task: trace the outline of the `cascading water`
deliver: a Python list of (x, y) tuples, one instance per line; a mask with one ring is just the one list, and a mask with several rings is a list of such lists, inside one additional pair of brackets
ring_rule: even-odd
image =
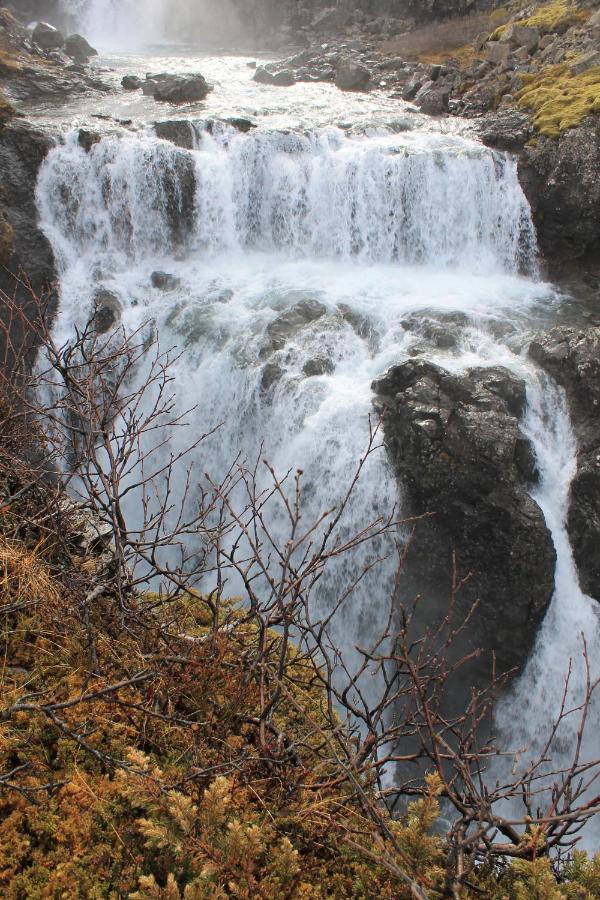
[[(535, 275), (535, 238), (529, 208), (520, 187), (514, 161), (467, 140), (424, 133), (347, 135), (334, 128), (306, 134), (262, 130), (246, 136), (226, 128), (213, 134), (198, 129), (195, 151), (181, 150), (151, 134), (106, 138), (85, 154), (73, 136), (50, 153), (40, 175), (38, 198), (41, 220), (60, 262), (62, 304), (56, 327), (62, 340), (89, 316), (98, 287), (109, 288), (121, 299), (123, 324), (132, 329), (149, 318), (156, 322), (163, 344), (186, 348), (174, 372), (181, 409), (200, 404), (192, 424), (196, 434), (224, 422), (218, 435), (201, 448), (216, 479), (241, 451), (250, 459), (262, 451), (280, 473), (299, 466), (305, 471), (305, 520), (338, 503), (367, 440), (372, 378), (413, 352), (427, 352), (452, 367), (502, 363), (528, 379), (530, 412), (524, 427), (538, 454), (542, 478), (537, 496), (554, 534), (558, 558), (556, 596), (533, 659), (512, 696), (515, 703), (527, 694), (537, 713), (521, 717), (527, 742), (535, 741), (556, 695), (532, 690), (547, 654), (556, 653), (556, 629), (597, 633), (589, 602), (579, 593), (564, 521), (574, 451), (561, 399), (496, 333), (524, 332), (551, 297), (547, 287), (524, 275)], [(367, 642), (379, 632), (377, 597), (387, 596), (392, 579), (393, 559), (360, 582), (333, 635), (350, 656), (357, 641)], [(371, 457), (344, 519), (348, 532), (391, 510), (398, 501), (395, 482), (381, 453)], [(403, 324), (411, 313), (434, 316), (442, 312), (467, 314), (470, 338), (463, 341), (463, 356), (420, 346)], [(385, 547), (362, 548), (349, 566), (334, 568), (320, 587), (318, 602), (326, 608), (338, 589)], [(163, 268), (174, 277), (167, 292), (151, 287), (151, 272)], [(298, 325), (298, 310), (309, 300), (312, 314)], [(581, 611), (576, 628), (567, 621)]]

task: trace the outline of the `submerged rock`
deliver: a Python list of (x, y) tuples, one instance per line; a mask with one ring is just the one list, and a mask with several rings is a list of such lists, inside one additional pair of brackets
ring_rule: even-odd
[(162, 271), (154, 271), (151, 275), (151, 283), (154, 288), (164, 291), (173, 291), (180, 287), (181, 283), (180, 279), (173, 275)]
[(306, 362), (303, 367), (303, 374), (309, 377), (321, 376), (327, 374), (332, 374), (335, 370), (335, 365), (331, 358), (320, 356), (311, 359)]
[(93, 322), (95, 330), (98, 334), (102, 335), (112, 331), (121, 319), (122, 309), (121, 303), (116, 294), (109, 290), (104, 288), (100, 288), (95, 291), (93, 302)]
[(327, 314), (327, 308), (317, 300), (303, 300), (291, 307), (269, 324), (266, 331), (268, 342), (261, 351), (262, 356), (283, 348), (288, 340), (309, 324)]
[(566, 392), (578, 446), (577, 471), (571, 485), (571, 496), (567, 525), (583, 591), (600, 601), (600, 325), (581, 330), (559, 326), (541, 336), (530, 345), (529, 354)]
[(423, 597), (415, 625), (436, 625), (448, 614), (454, 559), (460, 576), (472, 575), (456, 597), (456, 626), (467, 615), (476, 600), (480, 603), (454, 651), (459, 657), (480, 648), (485, 652), (457, 676), (456, 697), (459, 702), (474, 684), (481, 686), (490, 678), (493, 652), (500, 671), (523, 668), (533, 644), (535, 636), (553, 593), (555, 552), (542, 512), (528, 492), (528, 480), (535, 476), (531, 447), (519, 430), (519, 419), (525, 406), (525, 383), (504, 368), (473, 368), (457, 376), (427, 361), (413, 360), (392, 368), (374, 383), (377, 410), (386, 412), (383, 424), (388, 455), (400, 481), (407, 512), (413, 515), (433, 514), (420, 523), (408, 550), (398, 598), (409, 604), (418, 593)]

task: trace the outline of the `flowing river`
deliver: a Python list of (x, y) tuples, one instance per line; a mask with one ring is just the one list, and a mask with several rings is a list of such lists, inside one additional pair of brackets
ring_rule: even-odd
[[(576, 447), (563, 395), (525, 356), (528, 339), (538, 329), (575, 316), (573, 302), (539, 277), (532, 217), (517, 178), (515, 159), (479, 145), (465, 122), (427, 119), (381, 93), (348, 96), (325, 84), (299, 84), (286, 89), (256, 85), (246, 55), (200, 56), (174, 48), (103, 54), (97, 64), (116, 85), (124, 73), (201, 71), (215, 86), (205, 103), (170, 111), (147, 97), (123, 93), (30, 110), (40, 122), (64, 135), (42, 167), (38, 187), (39, 216), (57, 256), (61, 281), (61, 303), (55, 330), (65, 340), (88, 318), (99, 287), (118, 296), (127, 330), (152, 320), (163, 344), (184, 350), (173, 371), (180, 410), (198, 405), (190, 421), (195, 435), (223, 423), (221, 430), (201, 446), (203, 470), (219, 479), (239, 453), (251, 460), (261, 451), (280, 473), (299, 467), (304, 471), (306, 520), (339, 502), (368, 439), (373, 378), (417, 352), (456, 372), (474, 365), (503, 365), (526, 379), (529, 405), (521, 427), (534, 446), (541, 478), (534, 492), (553, 536), (557, 555), (555, 595), (528, 666), (501, 705), (497, 721), (511, 745), (539, 747), (560, 701), (569, 658), (574, 659), (573, 694), (582, 689), (581, 636), (585, 632), (592, 661), (599, 660), (600, 640), (596, 603), (581, 593), (565, 527), (570, 481), (576, 471)], [(348, 653), (379, 632), (378, 599), (390, 595), (394, 563), (373, 569), (355, 591), (338, 624), (336, 638)], [(371, 456), (342, 523), (349, 533), (403, 503), (383, 450)], [(408, 317), (453, 319), (460, 338), (452, 348), (442, 351), (405, 326)], [(269, 325), (306, 300), (318, 314), (281, 346), (271, 342)], [(363, 549), (322, 584), (318, 604), (326, 605), (379, 548)], [(170, 116), (188, 123), (192, 149), (181, 149), (157, 137), (151, 123)], [(207, 131), (207, 119), (248, 116), (256, 127), (243, 134), (225, 121)], [(99, 129), (102, 139), (86, 154), (72, 126)], [(567, 759), (573, 735), (560, 734), (554, 763)], [(170, 275), (167, 291), (152, 286), (151, 275), (159, 269)], [(600, 722), (596, 708), (589, 738), (594, 741)]]

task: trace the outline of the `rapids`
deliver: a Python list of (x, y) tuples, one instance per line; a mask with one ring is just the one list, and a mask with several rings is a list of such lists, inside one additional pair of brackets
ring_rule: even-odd
[[(193, 59), (189, 54), (168, 62), (169, 71), (201, 68), (217, 85), (202, 110), (183, 110), (195, 137), (194, 150), (182, 150), (156, 137), (149, 122), (160, 114), (152, 99), (103, 98), (101, 108), (136, 114), (134, 127), (106, 126), (88, 155), (78, 144), (76, 131), (59, 142), (42, 167), (37, 192), (40, 221), (55, 250), (60, 272), (61, 304), (55, 328), (59, 340), (66, 340), (89, 316), (97, 288), (107, 288), (119, 297), (125, 329), (153, 322), (163, 345), (185, 350), (173, 372), (181, 411), (197, 405), (189, 424), (195, 436), (223, 422), (221, 430), (201, 447), (200, 466), (218, 480), (240, 452), (250, 460), (262, 451), (279, 473), (300, 467), (305, 472), (305, 520), (338, 503), (367, 441), (372, 380), (389, 366), (419, 352), (455, 371), (475, 365), (506, 365), (527, 380), (528, 409), (522, 428), (535, 447), (541, 479), (535, 494), (553, 534), (557, 555), (555, 595), (530, 663), (499, 710), (498, 723), (512, 745), (538, 746), (560, 701), (570, 655), (574, 660), (573, 694), (581, 677), (580, 634), (585, 631), (592, 659), (598, 659), (600, 636), (594, 603), (581, 593), (565, 527), (570, 481), (575, 471), (576, 446), (563, 396), (523, 355), (529, 334), (560, 317), (565, 298), (538, 277), (534, 228), (512, 157), (483, 148), (461, 123), (437, 125), (380, 96), (343, 98), (330, 85), (298, 85), (285, 91), (254, 85), (243, 57)], [(337, 621), (335, 637), (349, 657), (378, 633), (378, 598), (388, 597), (395, 567), (391, 558), (361, 581)], [(342, 524), (346, 534), (402, 505), (402, 497), (382, 451), (370, 458)], [(458, 348), (439, 350), (402, 326), (408, 315), (417, 313), (424, 318), (461, 313)], [(332, 569), (313, 601), (324, 610), (361, 569), (389, 547), (362, 547), (350, 562)], [(277, 318), (305, 299), (321, 304), (319, 316), (280, 348), (269, 345), (269, 327)], [(224, 113), (251, 115), (258, 127), (246, 135), (225, 124), (208, 132), (203, 116)], [(166, 60), (124, 56), (111, 58), (118, 75), (138, 66), (160, 72)], [(167, 292), (151, 286), (151, 273), (161, 269), (176, 277)], [(84, 101), (76, 101), (69, 110), (78, 125), (91, 119)], [(555, 761), (567, 760), (571, 737), (561, 734)], [(304, 368), (315, 359), (328, 361), (323, 373), (308, 377)], [(45, 109), (39, 117), (51, 125), (59, 114)], [(515, 728), (514, 705), (527, 710)], [(266, 365), (278, 375), (265, 379)]]

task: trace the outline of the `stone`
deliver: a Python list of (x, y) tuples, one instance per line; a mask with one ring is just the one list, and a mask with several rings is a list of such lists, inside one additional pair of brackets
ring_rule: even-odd
[(402, 90), (402, 99), (408, 102), (413, 101), (423, 85), (422, 79), (415, 78), (408, 82)]
[(119, 298), (111, 290), (100, 288), (96, 290), (93, 299), (93, 323), (96, 334), (103, 335), (113, 330), (120, 320), (122, 312), (122, 307)]
[(188, 120), (169, 120), (160, 122), (154, 124), (154, 131), (157, 137), (170, 142), (183, 149), (190, 150), (194, 148), (196, 140), (196, 135), (194, 125)]
[(280, 381), (285, 371), (281, 366), (275, 363), (268, 363), (263, 367), (260, 384), (261, 393), (266, 393)]
[(497, 41), (491, 41), (486, 44), (484, 53), (485, 59), (489, 62), (495, 65), (504, 65), (507, 63), (510, 53), (510, 48), (508, 43)]
[(459, 657), (479, 649), (484, 651), (457, 675), (452, 694), (459, 708), (473, 686), (485, 686), (492, 672), (492, 654), (496, 655), (498, 673), (523, 668), (554, 591), (555, 551), (540, 508), (530, 495), (527, 473), (533, 470), (531, 448), (518, 427), (526, 402), (525, 383), (503, 367), (473, 368), (455, 375), (428, 361), (415, 358), (392, 368), (373, 383), (377, 412), (384, 412), (383, 425), (388, 457), (398, 477), (406, 515), (428, 516), (416, 525), (416, 533), (407, 547), (397, 600), (410, 603), (417, 594), (423, 598), (414, 623), (420, 635), (425, 627), (436, 627), (448, 613), (454, 560), (459, 578), (472, 573), (455, 598), (455, 626), (460, 624), (478, 601), (468, 625), (453, 651)]
[(206, 80), (201, 74), (186, 76), (172, 76), (156, 86), (154, 93), (154, 99), (160, 102), (166, 102), (176, 104), (197, 102), (203, 100), (207, 95), (211, 89)]
[(270, 85), (273, 84), (274, 77), (272, 73), (267, 70), (263, 67), (258, 67), (255, 71), (253, 77), (253, 81), (262, 84), (266, 84)]
[(343, 58), (338, 64), (335, 73), (335, 83), (338, 88), (345, 91), (362, 91), (368, 89), (371, 81), (371, 71), (363, 65), (355, 62), (347, 58)]
[(131, 91), (139, 90), (142, 86), (142, 81), (139, 77), (132, 75), (127, 75), (122, 78), (121, 84), (124, 90)]
[(72, 34), (67, 37), (64, 43), (64, 51), (67, 56), (79, 63), (86, 63), (94, 56), (98, 55), (97, 50), (91, 46), (85, 38), (78, 34)]
[(97, 132), (92, 131), (85, 129), (80, 129), (78, 135), (78, 144), (84, 149), (86, 153), (90, 152), (93, 146), (101, 141), (101, 135)]
[(449, 87), (429, 87), (425, 86), (416, 95), (415, 102), (423, 113), (430, 115), (441, 115), (447, 112), (448, 108), (450, 93)]
[(241, 117), (229, 117), (223, 120), (238, 131), (242, 133), (247, 133), (258, 126), (255, 123), (248, 119)]
[(316, 357), (309, 360), (303, 365), (303, 373), (308, 377), (320, 376), (333, 373), (335, 369), (335, 365), (331, 359), (327, 357)]
[(32, 37), (33, 42), (45, 50), (50, 50), (61, 49), (65, 43), (65, 37), (63, 33), (53, 26), (45, 22), (39, 22), (36, 26), (33, 32)]
[(500, 38), (500, 42), (512, 44), (519, 47), (525, 47), (530, 51), (535, 49), (538, 45), (540, 37), (539, 31), (536, 27), (520, 25), (515, 22), (506, 29)]
[(591, 50), (578, 56), (569, 66), (570, 70), (573, 75), (579, 75), (593, 68), (600, 66), (600, 51), (596, 50)]
[(154, 271), (151, 275), (151, 283), (154, 288), (163, 291), (172, 291), (177, 289), (180, 287), (181, 283), (180, 279), (173, 275), (162, 271)]
[(570, 500), (567, 527), (579, 573), (581, 589), (600, 602), (600, 326), (578, 329), (559, 326), (536, 338), (529, 346), (529, 356), (549, 374), (565, 391), (569, 405), (570, 416), (577, 440), (577, 471), (571, 484)]
[(528, 61), (530, 52), (528, 48), (523, 46), (519, 48), (514, 52), (513, 56), (516, 61), (522, 63)]
[(544, 35), (540, 38), (538, 46), (541, 51), (545, 50), (552, 45), (555, 39), (555, 34), (549, 33)]
[(490, 38), (490, 32), (480, 32), (476, 37), (473, 44), (475, 48), (476, 52), (480, 53), (484, 48)]

